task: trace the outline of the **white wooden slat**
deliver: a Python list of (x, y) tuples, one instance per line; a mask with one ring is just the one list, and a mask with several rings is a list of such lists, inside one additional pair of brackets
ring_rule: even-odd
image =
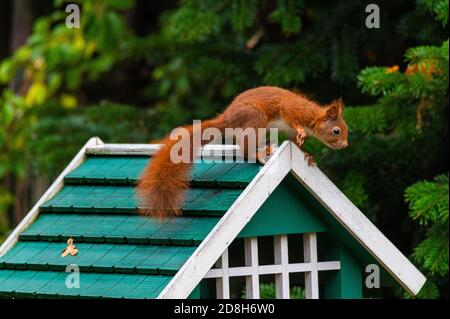
[(63, 186), (63, 181), (65, 176), (70, 172), (79, 166), (85, 159), (86, 150), (91, 147), (101, 145), (104, 143), (97, 137), (92, 137), (85, 144), (57, 178), (55, 180), (47, 190), (36, 203), (19, 224), (3, 243), (0, 247), (0, 256), (4, 255), (7, 251), (13, 247), (18, 240), (19, 234), (25, 230), (37, 217), (39, 214), (39, 207), (45, 202), (54, 196)]
[[(228, 269), (228, 276), (231, 277), (238, 277), (249, 276), (253, 273), (251, 267), (233, 267)], [(222, 275), (222, 270), (220, 269), (212, 268), (214, 269), (210, 269), (204, 277), (205, 278), (214, 278), (221, 277)]]
[[(259, 172), (212, 230), (159, 295), (158, 298), (172, 299), (181, 298), (187, 298), (191, 292), (198, 284), (222, 253), (237, 236), (276, 187), (289, 172), (291, 168), (291, 158), (289, 142), (284, 142)], [(270, 170), (271, 175), (267, 174)]]
[(88, 147), (86, 151), (87, 154), (96, 155), (152, 155), (156, 153), (160, 148), (160, 144), (124, 144), (106, 143), (106, 144)]
[(219, 259), (217, 263), (217, 268), (220, 268), (221, 272), (221, 276), (216, 279), (216, 293), (217, 299), (229, 299), (230, 297), (230, 292), (229, 269), (229, 264), (228, 247), (223, 253)]
[(246, 266), (250, 266), (251, 274), (246, 276), (246, 295), (247, 299), (259, 299), (260, 297), (259, 285), (258, 260), (258, 242), (256, 237), (253, 237), (244, 239), (245, 259)]
[(290, 290), (289, 283), (289, 277), (288, 266), (289, 262), (288, 257), (288, 240), (287, 235), (279, 235), (274, 237), (274, 258), (275, 264), (281, 265), (281, 273), (275, 275), (276, 297), (278, 299), (289, 299), (290, 295), (289, 294)]
[[(229, 268), (228, 272), (228, 276), (231, 277), (239, 277), (248, 276), (252, 275), (252, 269), (249, 265), (249, 267), (233, 267)], [(205, 278), (216, 278), (222, 276), (222, 270), (220, 269), (212, 268), (214, 269), (210, 269), (204, 277)]]
[(338, 270), (340, 270), (340, 261), (327, 261), (325, 262), (318, 262), (317, 267), (318, 271)]
[[(130, 156), (135, 155), (150, 156), (155, 154), (160, 149), (161, 145), (159, 144), (112, 144), (95, 145), (88, 147), (86, 153), (94, 155), (128, 155)], [(236, 145), (227, 145), (207, 144), (195, 152), (196, 156), (200, 155), (205, 158), (212, 159), (220, 159), (224, 156), (231, 159), (234, 155), (241, 159), (240, 148)]]
[(196, 153), (197, 159), (200, 155), (204, 161), (210, 160), (212, 161), (225, 159), (226, 162), (241, 162), (245, 161), (243, 155), (240, 151), (240, 147), (237, 145), (229, 145), (225, 144), (223, 145), (211, 144), (207, 144), (200, 148), (200, 150), (197, 150)]
[[(267, 275), (278, 274), (282, 272), (282, 269), (281, 265), (258, 265), (258, 271), (259, 275)], [(250, 276), (253, 271), (252, 267), (230, 267), (228, 273), (230, 277), (235, 277)], [(311, 267), (309, 263), (294, 263), (287, 265), (287, 269), (289, 273), (299, 273), (311, 271)], [(318, 271), (323, 271), (340, 270), (340, 261), (324, 261), (322, 262), (318, 262), (317, 267)], [(222, 276), (222, 269), (211, 268), (203, 278), (216, 278)]]
[(304, 158), (304, 153), (295, 145), (291, 142), (292, 166), (292, 171), (294, 175), (316, 198), (331, 214), (379, 263), (409, 292), (414, 295), (418, 293), (426, 281), (425, 277), (377, 228), (329, 179), (318, 167), (308, 165)]
[(304, 257), (304, 262), (309, 263), (310, 267), (310, 271), (305, 272), (305, 294), (307, 299), (318, 299), (319, 297), (318, 267), (317, 246), (317, 238), (316, 233), (306, 233), (303, 235)]

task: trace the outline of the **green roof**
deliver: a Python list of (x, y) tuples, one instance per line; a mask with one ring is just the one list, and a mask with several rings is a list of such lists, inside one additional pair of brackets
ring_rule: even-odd
[[(52, 198), (39, 207), (40, 213), (37, 219), (19, 235), (19, 240), (15, 246), (0, 258), (0, 296), (18, 297), (43, 296), (134, 298), (156, 298), (193, 252), (258, 172), (260, 168), (258, 164), (227, 162), (197, 162), (192, 172), (191, 185), (183, 205), (183, 217), (163, 220), (142, 217), (137, 214), (137, 201), (135, 184), (149, 160), (149, 156), (90, 155), (79, 167), (65, 176), (63, 188)], [(76, 264), (80, 270), (80, 289), (67, 288), (65, 282), (69, 274), (65, 271), (68, 264)], [(69, 237), (74, 238), (74, 243), (79, 250), (76, 256), (60, 257)]]

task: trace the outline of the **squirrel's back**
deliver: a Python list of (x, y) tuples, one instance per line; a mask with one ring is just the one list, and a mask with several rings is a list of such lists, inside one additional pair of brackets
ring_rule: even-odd
[[(299, 94), (282, 88), (267, 86), (263, 86), (248, 90), (238, 95), (224, 111), (213, 119), (201, 122), (201, 132), (208, 128), (215, 128), (222, 132), (227, 128), (251, 128), (255, 129), (271, 127), (269, 123), (282, 124), (291, 128), (296, 132), (307, 132), (320, 139), (327, 145), (334, 148), (341, 148), (347, 146), (347, 127), (342, 117), (343, 105), (341, 101), (332, 102), (329, 106), (323, 107)], [(189, 144), (187, 148), (190, 152), (190, 161), (177, 163), (171, 159), (172, 148), (181, 140), (172, 140), (169, 135), (162, 142), (161, 150), (153, 156), (137, 186), (138, 193), (141, 199), (141, 207), (140, 212), (146, 215), (163, 217), (180, 215), (184, 192), (189, 186), (189, 172), (192, 166), (194, 153), (192, 140), (193, 126), (185, 126), (189, 133), (187, 140)], [(248, 140), (243, 136), (236, 136), (236, 142), (241, 148), (241, 152), (248, 158), (254, 158), (263, 163), (258, 152), (247, 146)], [(202, 146), (210, 141), (201, 141)], [(258, 139), (255, 144), (259, 147), (260, 142)]]

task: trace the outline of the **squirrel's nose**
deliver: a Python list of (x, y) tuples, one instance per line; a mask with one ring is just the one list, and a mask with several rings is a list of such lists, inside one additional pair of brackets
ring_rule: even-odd
[(341, 144), (341, 148), (346, 148), (348, 146), (348, 142), (346, 139), (345, 141), (341, 141), (340, 144)]

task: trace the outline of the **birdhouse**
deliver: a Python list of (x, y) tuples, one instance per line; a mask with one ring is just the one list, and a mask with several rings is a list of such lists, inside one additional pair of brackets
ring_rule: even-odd
[(139, 216), (135, 185), (152, 155), (158, 151), (159, 145), (127, 144), (105, 144), (97, 138), (91, 138), (7, 239), (0, 248), (0, 297), (29, 297), (168, 298), (265, 298), (262, 287), (271, 287), (274, 298), (302, 297), (307, 298), (365, 298), (375, 289), (398, 284), (411, 294), (418, 294), (426, 279), (414, 266), (328, 178), (318, 167), (308, 166), (300, 149), (291, 142), (284, 142), (266, 164), (249, 163), (239, 156), (239, 148), (231, 145), (204, 146), (191, 174), (191, 187), (186, 193), (182, 216), (161, 220)]

